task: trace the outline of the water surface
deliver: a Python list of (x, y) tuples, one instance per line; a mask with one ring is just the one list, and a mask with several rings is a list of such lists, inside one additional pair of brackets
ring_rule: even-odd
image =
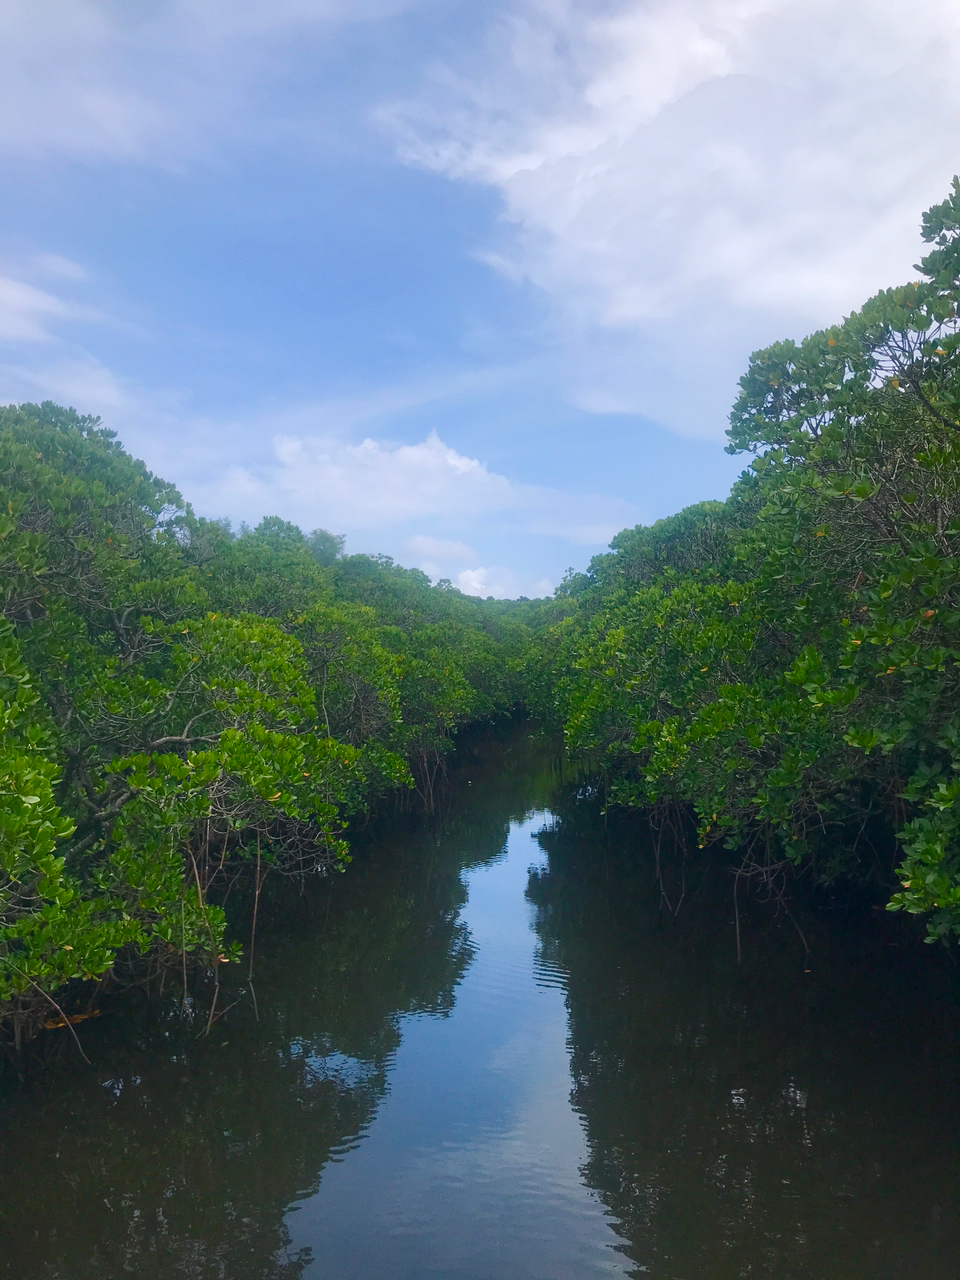
[(238, 1000), (205, 1041), (178, 1018), (175, 1002), (137, 1002), (81, 1028), (90, 1067), (63, 1041), (59, 1066), (0, 1095), (0, 1277), (87, 1280), (129, 1276), (239, 1280), (507, 1280), (649, 1275), (667, 1280), (942, 1280), (959, 1274), (957, 1022), (949, 966), (869, 912), (793, 908), (813, 955), (808, 959), (794, 924), (768, 907), (746, 906), (739, 964), (726, 873), (689, 866), (686, 902), (676, 922), (661, 902), (642, 828), (605, 825), (594, 805), (559, 792), (549, 753), (523, 727), (465, 747), (446, 814), (430, 826), (381, 834), (329, 888), (278, 898), (258, 944), (255, 983), (259, 1021), (239, 972), (229, 998)]

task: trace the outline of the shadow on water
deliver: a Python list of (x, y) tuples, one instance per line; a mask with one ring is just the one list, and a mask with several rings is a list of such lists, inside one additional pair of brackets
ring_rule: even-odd
[(409, 1015), (447, 1016), (472, 955), (471, 941), (458, 916), (466, 895), (462, 872), (500, 856), (511, 821), (545, 798), (552, 780), (549, 759), (528, 733), (508, 728), (491, 738), (466, 740), (457, 767), (457, 800), (437, 823), (366, 840), (346, 874), (301, 896), (291, 891), (274, 896), (269, 920), (257, 942), (256, 979), (259, 1023), (245, 998), (202, 1039), (178, 1017), (176, 1002), (130, 1004), (80, 1028), (89, 1068), (64, 1040), (61, 1064), (21, 1087), (8, 1079), (0, 1099), (0, 1275), (6, 1280), (110, 1280), (122, 1276), (240, 1280), (295, 1280), (310, 1263), (309, 1250), (292, 1253), (283, 1217), (292, 1202), (316, 1190), (327, 1163), (340, 1160), (362, 1139), (387, 1091), (391, 1064)]
[(589, 1153), (582, 1175), (613, 1213), (635, 1274), (682, 1280), (951, 1280), (960, 1273), (960, 1158), (957, 1061), (958, 1021), (952, 966), (891, 918), (864, 911), (843, 914), (792, 904), (812, 951), (808, 960), (792, 922), (757, 903), (745, 910), (743, 964), (737, 965), (730, 873), (690, 866), (687, 901), (677, 921), (661, 910), (650, 843), (639, 824), (604, 824), (595, 807), (567, 801), (538, 838), (549, 859), (545, 870), (532, 872), (527, 896), (534, 905), (543, 963), (566, 976), (574, 1102), (585, 1124)]

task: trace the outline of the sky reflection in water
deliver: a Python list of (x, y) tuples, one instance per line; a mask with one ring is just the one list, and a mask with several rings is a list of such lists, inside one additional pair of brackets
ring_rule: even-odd
[(361, 853), (343, 878), (302, 898), (279, 895), (257, 947), (258, 1023), (245, 996), (205, 1041), (177, 1018), (175, 1005), (141, 1005), (81, 1027), (89, 1068), (61, 1041), (62, 1061), (27, 1087), (8, 1080), (0, 1093), (0, 1277), (9, 1280), (348, 1280), (575, 1280), (614, 1275), (703, 1280), (953, 1280), (960, 1245), (956, 1004), (945, 965), (871, 916), (821, 911), (802, 918), (814, 955), (808, 967), (791, 924), (763, 907), (744, 914), (744, 965), (737, 965), (725, 873), (688, 865), (688, 896), (679, 922), (660, 911), (641, 834), (558, 792), (550, 754), (523, 728), (464, 744), (449, 811), (435, 826), (386, 834)]
[(477, 954), (457, 991), (456, 1007), (449, 1018), (407, 1021), (390, 1076), (389, 1093), (364, 1144), (347, 1163), (327, 1173), (316, 1196), (303, 1203), (289, 1223), (295, 1243), (310, 1246), (319, 1276), (383, 1277), (476, 1277), (535, 1276), (562, 1279), (627, 1274), (599, 1201), (584, 1186), (579, 1171), (588, 1154), (579, 1117), (571, 1110), (566, 1013), (562, 988), (537, 982), (531, 911), (524, 897), (530, 863), (542, 859), (531, 838), (550, 817), (543, 812), (512, 826), (505, 856), (470, 872), (464, 913)]

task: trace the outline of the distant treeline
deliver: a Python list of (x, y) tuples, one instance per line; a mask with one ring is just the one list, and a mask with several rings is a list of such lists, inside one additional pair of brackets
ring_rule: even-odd
[(931, 939), (960, 933), (960, 183), (951, 196), (924, 216), (922, 279), (879, 294), (838, 326), (754, 354), (731, 418), (729, 450), (757, 455), (726, 501), (700, 504), (653, 526), (623, 531), (585, 573), (570, 572), (552, 601), (480, 601), (385, 558), (343, 554), (342, 539), (272, 518), (240, 531), (195, 516), (176, 490), (129, 456), (99, 422), (47, 403), (0, 409), (0, 1028), (16, 1044), (47, 1021), (56, 1023), (117, 970), (188, 972), (188, 961), (211, 970), (239, 957), (216, 886), (246, 864), (258, 891), (267, 870), (302, 876), (344, 866), (351, 823), (388, 794), (405, 795), (429, 813), (458, 727), (502, 716), (521, 706), (565, 733), (569, 748), (607, 784), (610, 803), (635, 807), (739, 861), (740, 875), (778, 887), (798, 873), (820, 882), (875, 879), (894, 908), (925, 916)]

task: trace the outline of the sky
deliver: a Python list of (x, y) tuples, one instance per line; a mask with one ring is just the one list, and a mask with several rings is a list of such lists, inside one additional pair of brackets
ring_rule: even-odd
[(878, 289), (915, 277), (921, 211), (944, 197), (960, 164), (960, 2), (944, 0), (201, 0), (1, 0), (0, 22), (0, 403), (51, 399), (101, 417), (152, 470), (175, 482), (200, 514), (254, 524), (267, 513), (346, 535), (348, 551), (384, 552), (479, 595), (549, 594), (568, 567), (583, 568), (617, 530), (726, 493), (746, 461), (724, 453), (726, 419), (752, 350), (837, 321)]

